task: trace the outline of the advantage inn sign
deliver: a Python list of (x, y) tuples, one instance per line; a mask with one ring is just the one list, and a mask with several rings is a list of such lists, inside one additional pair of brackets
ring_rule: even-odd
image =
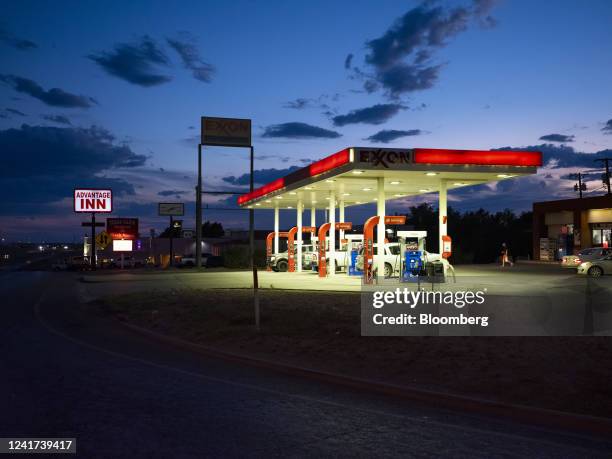
[(239, 147), (251, 147), (251, 119), (245, 119), (225, 118), (211, 117), (201, 117), (201, 145)]

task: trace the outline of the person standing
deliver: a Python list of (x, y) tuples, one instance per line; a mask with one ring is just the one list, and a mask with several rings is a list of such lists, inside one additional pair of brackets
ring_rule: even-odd
[(506, 243), (504, 242), (501, 247), (501, 266), (504, 268), (507, 262), (511, 267), (515, 264), (509, 259), (509, 251)]

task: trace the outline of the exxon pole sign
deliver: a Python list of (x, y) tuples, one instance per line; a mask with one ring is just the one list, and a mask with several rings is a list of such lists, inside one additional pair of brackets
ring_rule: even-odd
[(245, 119), (225, 118), (211, 117), (201, 117), (201, 143), (204, 145), (221, 146), (238, 147), (251, 147), (251, 119)]
[(74, 212), (81, 213), (112, 213), (112, 189), (74, 189)]

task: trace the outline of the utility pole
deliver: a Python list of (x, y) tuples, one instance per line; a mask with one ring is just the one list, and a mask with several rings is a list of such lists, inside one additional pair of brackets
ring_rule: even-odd
[(607, 187), (607, 193), (608, 195), (612, 195), (610, 179), (610, 175), (609, 162), (612, 161), (612, 158), (604, 158), (600, 159), (598, 159), (594, 160), (597, 162), (601, 162), (606, 165), (605, 166), (605, 173), (603, 177), (603, 182)]
[(574, 184), (574, 191), (578, 191), (579, 193), (579, 197), (581, 200), (583, 196), (582, 192), (586, 190), (586, 184), (582, 182), (582, 177), (581, 172), (573, 176), (577, 176), (578, 184)]
[(201, 269), (202, 241), (202, 144), (198, 144), (198, 176), (196, 190), (196, 267)]

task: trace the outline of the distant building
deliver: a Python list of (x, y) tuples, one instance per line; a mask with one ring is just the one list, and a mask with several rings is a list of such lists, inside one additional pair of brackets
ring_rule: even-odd
[(533, 251), (535, 260), (557, 260), (561, 257), (568, 254), (575, 254), (582, 249), (590, 247), (612, 247), (612, 195), (590, 197), (533, 203)]

